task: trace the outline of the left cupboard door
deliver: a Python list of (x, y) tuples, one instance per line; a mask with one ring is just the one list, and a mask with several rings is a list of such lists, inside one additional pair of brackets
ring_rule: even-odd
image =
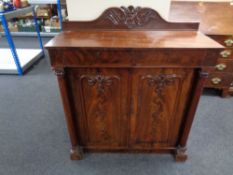
[(73, 69), (69, 69), (67, 74), (71, 85), (71, 94), (77, 127), (80, 142), (85, 149), (100, 151), (111, 151), (123, 149), (127, 148), (128, 118), (129, 111), (127, 107), (129, 100), (128, 89), (129, 91), (129, 78), (127, 70), (121, 69), (90, 68), (80, 69), (75, 68)]

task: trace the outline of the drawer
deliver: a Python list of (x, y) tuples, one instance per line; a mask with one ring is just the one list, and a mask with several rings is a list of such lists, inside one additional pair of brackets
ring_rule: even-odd
[(204, 65), (208, 65), (213, 66), (215, 65), (218, 57), (217, 56), (221, 49), (212, 50), (208, 50), (196, 49), (197, 50), (189, 49), (175, 49), (177, 50), (160, 49), (112, 49), (78, 48), (79, 49), (57, 50), (55, 52), (52, 50), (49, 51), (52, 66), (63, 67), (125, 67), (172, 67), (200, 67)]
[(219, 56), (219, 58), (232, 59), (233, 59), (233, 49), (227, 49), (229, 48), (226, 49), (222, 51), (220, 51)]
[(233, 79), (233, 74), (231, 73), (224, 73), (216, 72), (212, 72), (208, 74), (210, 75), (209, 76), (207, 80), (206, 79), (205, 87), (212, 87), (217, 88), (230, 87), (232, 85)]
[(222, 72), (228, 72), (233, 74), (233, 59), (228, 59), (220, 58), (217, 63), (213, 69), (213, 71)]
[(211, 38), (218, 42), (226, 47), (231, 48), (233, 48), (233, 36), (232, 35), (228, 36), (224, 35), (209, 35)]

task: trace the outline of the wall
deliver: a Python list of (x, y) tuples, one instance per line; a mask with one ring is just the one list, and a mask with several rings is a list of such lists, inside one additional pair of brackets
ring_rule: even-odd
[(170, 1), (172, 0), (66, 0), (69, 18), (70, 21), (84, 21), (93, 20), (100, 16), (102, 12), (106, 9), (110, 7), (116, 7), (133, 5), (134, 6), (149, 7), (154, 9), (158, 11), (161, 15), (163, 18), (168, 19), (169, 12), (170, 6)]

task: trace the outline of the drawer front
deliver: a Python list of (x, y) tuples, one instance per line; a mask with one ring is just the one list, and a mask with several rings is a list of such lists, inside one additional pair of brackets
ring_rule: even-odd
[(219, 53), (219, 58), (222, 58), (233, 59), (233, 37), (232, 35), (226, 36), (228, 35), (224, 36), (226, 35), (209, 35), (210, 37), (221, 44), (226, 47), (224, 50)]
[(205, 87), (221, 88), (226, 87), (230, 87), (232, 85), (233, 79), (233, 74), (231, 73), (225, 73), (215, 72), (211, 72), (209, 75), (208, 79), (206, 80)]
[(229, 49), (227, 48), (225, 49), (219, 53), (219, 58), (232, 59), (233, 59), (233, 49)]
[(231, 48), (233, 48), (233, 36), (232, 35), (226, 36), (228, 35), (210, 35), (211, 38), (218, 42), (226, 47)]
[(219, 59), (218, 60), (218, 61), (214, 68), (213, 68), (215, 72), (228, 72), (233, 74), (233, 60), (231, 59), (227, 59), (221, 58)]
[(166, 66), (183, 67), (200, 67), (203, 65), (215, 66), (217, 58), (217, 54), (221, 50), (210, 50), (210, 51), (199, 49), (196, 50), (192, 49), (187, 49), (183, 50), (179, 49), (126, 49), (122, 50), (114, 49), (86, 49), (72, 48), (74, 49), (62, 50), (50, 50), (51, 63), (53, 67), (111, 67), (162, 67)]

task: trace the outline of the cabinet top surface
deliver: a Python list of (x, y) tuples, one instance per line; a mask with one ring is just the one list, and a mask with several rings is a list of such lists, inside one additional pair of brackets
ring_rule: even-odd
[(213, 48), (224, 48), (221, 45), (199, 32), (189, 31), (81, 31), (77, 32), (64, 32), (56, 36), (56, 37), (46, 44), (46, 48), (73, 48), (77, 47), (84, 48), (176, 48), (189, 49), (191, 48), (196, 49), (200, 48), (204, 49)]

